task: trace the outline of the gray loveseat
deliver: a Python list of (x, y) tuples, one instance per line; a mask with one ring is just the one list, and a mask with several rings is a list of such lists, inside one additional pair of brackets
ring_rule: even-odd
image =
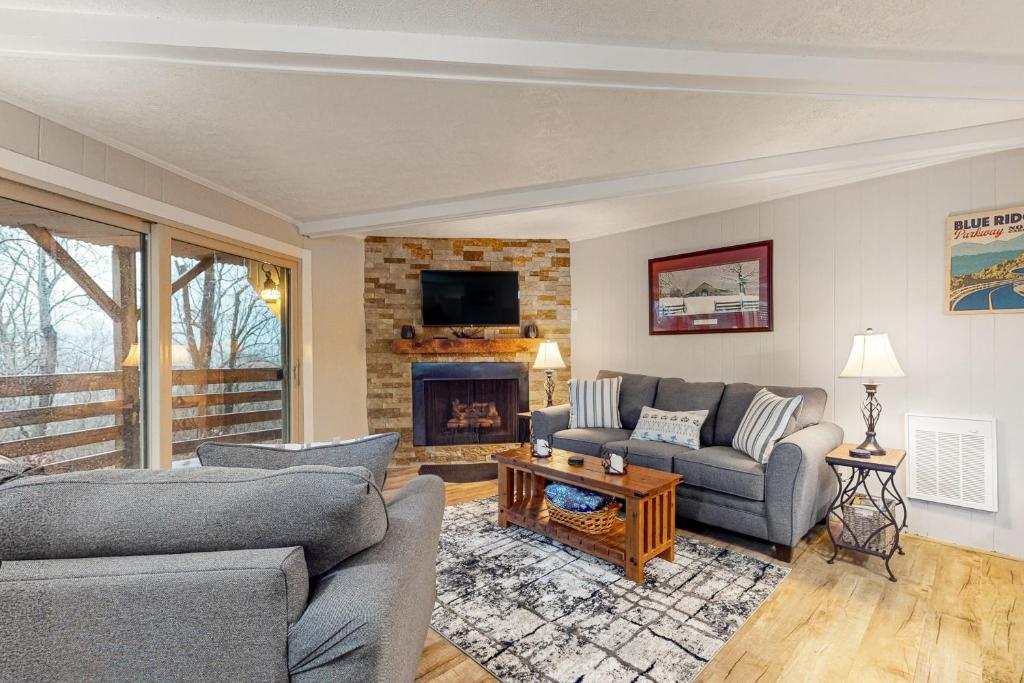
[(161, 471), (101, 471), (45, 476), (21, 476), (0, 485), (0, 681), (412, 681), (426, 635), (435, 596), (435, 563), (444, 499), (444, 485), (438, 477), (421, 476), (406, 484), (387, 505), (367, 466), (335, 467), (303, 464), (278, 470), (216, 467)]
[[(825, 515), (836, 490), (835, 478), (825, 462), (826, 454), (842, 443), (843, 432), (837, 425), (821, 421), (828, 394), (821, 388), (767, 386), (770, 391), (785, 397), (800, 395), (804, 398), (783, 439), (777, 443), (765, 467), (730, 445), (742, 418), (760, 386), (743, 383), (697, 382), (601, 370), (599, 378), (622, 376), (619, 407), (623, 429), (569, 429), (569, 404), (533, 411), (533, 436), (547, 439), (557, 448), (594, 456), (610, 450), (626, 454), (628, 463), (681, 474), (684, 482), (677, 490), (677, 512), (679, 516), (763, 539), (775, 544), (778, 557), (790, 562), (794, 545)], [(629, 439), (644, 405), (667, 411), (708, 410), (708, 417), (701, 431), (701, 447), (695, 450), (667, 443)]]

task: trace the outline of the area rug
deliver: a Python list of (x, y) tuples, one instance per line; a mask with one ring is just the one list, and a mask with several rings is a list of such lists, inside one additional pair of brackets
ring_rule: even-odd
[(691, 681), (788, 574), (789, 569), (705, 542), (677, 536), (675, 562), (656, 559), (647, 562), (645, 583), (640, 586), (625, 578), (622, 569), (520, 527), (499, 528), (496, 524), (496, 497), (445, 508), (438, 560), (438, 594), (431, 625), (440, 634), (503, 682)]

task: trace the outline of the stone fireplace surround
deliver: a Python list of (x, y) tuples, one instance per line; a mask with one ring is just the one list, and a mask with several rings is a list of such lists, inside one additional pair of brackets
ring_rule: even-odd
[[(451, 333), (444, 328), (423, 328), (420, 313), (419, 271), (427, 269), (480, 270), (517, 270), (520, 274), (520, 298), (521, 324), (535, 323), (539, 328), (541, 340), (548, 337), (557, 341), (567, 366), (571, 366), (570, 324), (571, 314), (569, 271), (571, 249), (565, 240), (434, 239), (428, 238), (368, 237), (365, 244), (364, 291), (366, 328), (368, 429), (372, 433), (398, 431), (402, 439), (394, 463), (483, 461), (492, 453), (509, 448), (508, 444), (474, 444), (443, 446), (413, 446), (413, 364), (423, 362), (499, 362), (520, 363), (528, 365), (529, 409), (545, 406), (544, 372), (532, 369), (536, 345), (505, 352), (495, 350), (467, 353), (395, 352), (402, 324), (415, 325), (418, 340)], [(567, 402), (567, 381), (572, 375), (569, 367), (555, 373), (555, 403)], [(513, 339), (523, 337), (521, 328), (485, 328), (488, 339)]]

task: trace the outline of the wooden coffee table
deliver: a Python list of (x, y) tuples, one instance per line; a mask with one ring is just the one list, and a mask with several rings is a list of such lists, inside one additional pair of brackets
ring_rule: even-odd
[[(532, 457), (527, 446), (497, 454), (499, 481), (499, 502), (498, 525), (504, 527), (513, 524), (536, 532), (624, 568), (626, 577), (638, 583), (643, 582), (645, 561), (655, 557), (673, 561), (675, 530), (675, 487), (683, 480), (680, 475), (632, 465), (623, 476), (606, 474), (600, 457), (584, 456), (584, 465), (575, 466), (568, 464), (569, 452), (557, 449), (547, 458)], [(543, 487), (550, 481), (559, 481), (625, 500), (625, 521), (617, 521), (610, 531), (599, 534), (587, 534), (550, 520)]]

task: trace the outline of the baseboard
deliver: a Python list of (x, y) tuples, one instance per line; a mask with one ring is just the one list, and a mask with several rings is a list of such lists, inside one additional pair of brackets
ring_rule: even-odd
[(902, 531), (900, 536), (909, 536), (919, 540), (929, 542), (970, 552), (987, 555), (1001, 559), (1013, 561), (1023, 561), (1024, 557), (1018, 557), (996, 551), (982, 549), (932, 537), (925, 536), (908, 531)]

